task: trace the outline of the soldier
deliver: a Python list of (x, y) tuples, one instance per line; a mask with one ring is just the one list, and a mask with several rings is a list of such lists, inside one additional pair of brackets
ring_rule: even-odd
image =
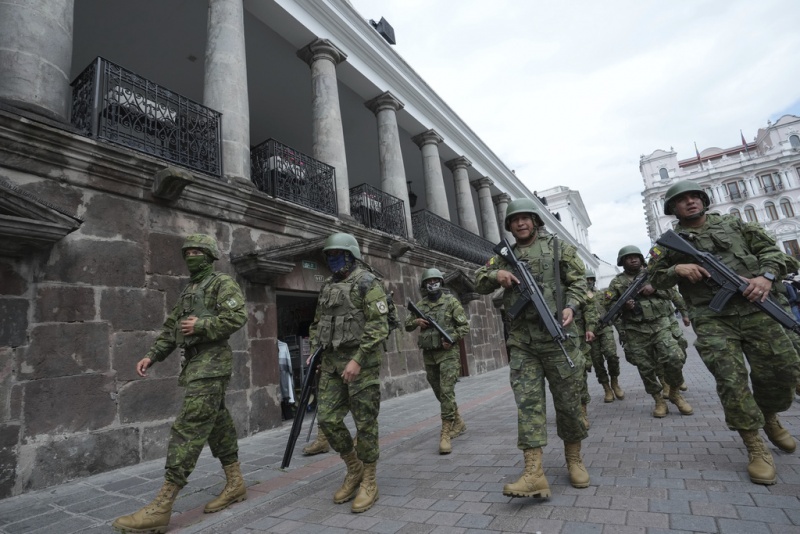
[[(551, 491), (542, 469), (542, 448), (547, 444), (545, 378), (549, 383), (555, 408), (557, 433), (565, 443), (565, 453), (571, 485), (577, 488), (589, 487), (589, 476), (581, 457), (581, 441), (589, 435), (581, 417), (580, 395), (585, 364), (575, 338), (571, 337), (564, 343), (575, 365), (571, 368), (564, 354), (548, 333), (540, 327), (540, 319), (533, 305), (528, 306), (511, 324), (508, 342), (509, 354), (510, 380), (518, 410), (518, 447), (524, 454), (525, 470), (516, 483), (504, 485), (503, 494), (512, 497), (550, 497)], [(560, 245), (559, 263), (560, 279), (556, 280), (554, 261), (554, 236), (543, 231), (544, 224), (532, 199), (516, 199), (509, 204), (504, 224), (516, 240), (515, 253), (521, 261), (526, 262), (534, 278), (539, 282), (549, 308), (555, 312), (556, 283), (564, 285), (567, 305), (563, 310), (557, 310), (566, 329), (572, 323), (576, 309), (585, 301), (586, 293), (584, 266), (572, 245)], [(487, 295), (502, 286), (505, 290), (503, 296), (504, 307), (508, 311), (519, 296), (513, 288), (519, 282), (501, 256), (495, 256), (476, 272), (476, 291)]]
[[(597, 309), (593, 302), (589, 292), (587, 290), (586, 301), (578, 306), (573, 321), (573, 327), (585, 364), (582, 387), (580, 396), (581, 398), (582, 418), (587, 430), (591, 426), (588, 417), (588, 406), (591, 400), (588, 388), (588, 375), (591, 371), (591, 344), (596, 338), (594, 331), (599, 321)], [(587, 274), (587, 289), (589, 279)], [(591, 272), (587, 268), (587, 273)]]
[(205, 513), (217, 512), (232, 504), (246, 499), (247, 494), (238, 459), (237, 429), (225, 404), (225, 394), (232, 372), (232, 352), (227, 340), (247, 322), (243, 291), (231, 276), (214, 271), (213, 262), (220, 258), (217, 243), (213, 236), (194, 234), (186, 238), (182, 250), (191, 278), (175, 306), (167, 317), (159, 335), (146, 355), (136, 365), (136, 371), (143, 378), (150, 366), (165, 359), (178, 347), (183, 349), (183, 364), (178, 384), (185, 388), (183, 406), (172, 427), (167, 453), (165, 481), (155, 500), (133, 514), (116, 519), (112, 526), (121, 532), (166, 532), (174, 502), (180, 489), (184, 488), (206, 441), (214, 457), (220, 459), (226, 478), (226, 484), (220, 495), (205, 506)]
[[(326, 239), (323, 249), (327, 265), (332, 274), (320, 291), (315, 316), (309, 332), (312, 353), (320, 345), (324, 350), (320, 371), (318, 410), (319, 426), (332, 447), (346, 463), (347, 471), (344, 482), (333, 496), (335, 504), (341, 504), (354, 498), (351, 510), (355, 513), (364, 512), (373, 506), (378, 497), (376, 467), (379, 456), (378, 416), (380, 408), (380, 373), (384, 341), (389, 334), (387, 297), (382, 283), (363, 261), (358, 243), (354, 236), (344, 233), (334, 233)], [(356, 445), (343, 420), (349, 411), (355, 423), (358, 437)]]
[[(611, 324), (600, 329), (599, 320), (606, 312), (603, 305), (602, 292), (598, 292), (595, 287), (596, 277), (594, 272), (587, 269), (588, 300), (595, 306), (597, 321), (588, 325), (587, 328), (594, 333), (595, 339), (591, 342), (590, 351), (591, 360), (593, 364), (598, 381), (604, 389), (604, 402), (609, 403), (614, 401), (615, 397), (620, 400), (624, 399), (624, 392), (619, 385), (618, 380), (620, 373), (620, 361), (616, 351), (616, 344)], [(606, 371), (606, 361), (608, 366)]]
[(656, 246), (651, 250), (651, 281), (655, 287), (665, 288), (677, 285), (691, 312), (692, 324), (697, 336), (695, 346), (701, 358), (716, 380), (718, 394), (723, 406), (727, 425), (741, 435), (749, 454), (748, 474), (752, 482), (767, 485), (776, 483), (777, 478), (773, 458), (761, 439), (758, 429), (763, 428), (771, 442), (785, 452), (794, 452), (796, 445), (795, 440), (781, 424), (777, 415), (791, 406), (798, 377), (798, 355), (784, 329), (750, 302), (766, 300), (772, 291), (774, 282), (787, 272), (785, 255), (759, 225), (744, 222), (736, 217), (707, 213), (711, 200), (702, 189), (689, 181), (681, 181), (670, 187), (666, 193), (664, 213), (679, 219), (675, 231), (687, 234), (696, 249), (714, 254), (749, 283), (744, 292), (733, 296), (719, 313), (707, 307), (718, 290), (713, 284), (701, 283), (709, 277), (709, 272), (687, 256)]
[[(674, 313), (672, 305), (676, 290), (672, 288), (657, 290), (649, 283), (645, 283), (636, 298), (628, 300), (623, 307), (618, 326), (621, 330), (621, 338), (625, 339), (624, 349), (627, 360), (637, 367), (647, 393), (654, 397), (655, 407), (652, 416), (658, 418), (666, 417), (669, 410), (661, 395), (662, 386), (657, 377), (658, 366), (663, 366), (666, 383), (670, 385), (669, 400), (678, 407), (679, 412), (683, 415), (691, 415), (693, 410), (689, 403), (681, 396), (679, 387), (684, 382), (682, 371), (685, 357), (672, 333), (670, 325), (670, 316)], [(617, 266), (622, 266), (624, 270), (613, 279), (605, 293), (605, 302), (609, 305), (620, 297), (644, 267), (644, 258), (637, 246), (630, 245), (621, 248), (618, 254)]]
[[(675, 313), (670, 315), (670, 328), (673, 336), (676, 340), (683, 353), (685, 362), (688, 357), (688, 342), (683, 334)], [(691, 323), (688, 310), (684, 300), (680, 295), (680, 293), (676, 291), (674, 295), (673, 306), (681, 316), (682, 321), (685, 327), (689, 327)], [(664, 399), (669, 399), (670, 388), (665, 379), (664, 370), (663, 365), (659, 365), (657, 375), (662, 385), (662, 395)], [(687, 391), (688, 389), (685, 382), (678, 388), (682, 391)]]
[(451, 439), (466, 431), (466, 426), (459, 413), (455, 395), (455, 385), (460, 373), (459, 347), (457, 342), (469, 333), (469, 323), (459, 300), (443, 289), (443, 275), (438, 269), (430, 268), (423, 272), (420, 285), (424, 298), (416, 304), (420, 311), (435, 321), (455, 341), (452, 345), (442, 339), (439, 333), (425, 320), (409, 314), (405, 323), (405, 328), (408, 333), (420, 327), (421, 332), (418, 338), (418, 346), (422, 349), (427, 380), (440, 404), (442, 426), (439, 447), (439, 454), (449, 454), (452, 450)]

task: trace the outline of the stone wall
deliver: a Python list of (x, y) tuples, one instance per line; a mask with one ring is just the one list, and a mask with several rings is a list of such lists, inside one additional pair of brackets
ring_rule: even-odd
[[(351, 231), (360, 241), (366, 260), (383, 275), (404, 320), (406, 299), (419, 299), (418, 282), (422, 270), (433, 265), (446, 272), (458, 270), (470, 276), (475, 266), (429, 250), (416, 248), (396, 259), (391, 250), (397, 239), (269, 197), (253, 189), (196, 175), (177, 201), (168, 202), (152, 195), (153, 177), (166, 166), (163, 162), (28, 120), (0, 108), (0, 177), (27, 193), (84, 221), (79, 228), (50, 247), (0, 259), (0, 498), (164, 456), (171, 421), (179, 409), (182, 393), (177, 384), (179, 354), (153, 366), (146, 379), (138, 378), (133, 367), (149, 347), (187, 279), (179, 248), (186, 233), (200, 232), (216, 235), (223, 255), (216, 268), (237, 277), (246, 295), (249, 323), (229, 341), (234, 351), (234, 372), (227, 397), (240, 437), (282, 425), (277, 357), (277, 290), (316, 292), (320, 281), (296, 267), (291, 273), (273, 277), (270, 283), (253, 283), (238, 273), (231, 262), (231, 256), (261, 252), (290, 243), (312, 241), (335, 231)], [(466, 344), (470, 374), (478, 374), (505, 365), (501, 323), (488, 296), (465, 304), (474, 326)], [(382, 369), (384, 398), (428, 388), (415, 336), (400, 329), (390, 335)], [(321, 264), (318, 250), (306, 250), (293, 260), (312, 259)]]

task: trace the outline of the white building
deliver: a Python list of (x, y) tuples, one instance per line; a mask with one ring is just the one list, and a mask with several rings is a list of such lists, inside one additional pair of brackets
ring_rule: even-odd
[(673, 226), (676, 218), (664, 215), (663, 209), (665, 194), (669, 187), (678, 181), (693, 180), (705, 190), (711, 201), (711, 211), (723, 214), (732, 214), (745, 220), (762, 224), (787, 254), (800, 258), (800, 220), (798, 216), (800, 197), (800, 116), (785, 115), (774, 123), (768, 122), (766, 127), (759, 129), (754, 141), (746, 142), (743, 135), (741, 144), (728, 148), (706, 148), (691, 158), (678, 160), (676, 151), (655, 150), (651, 155), (640, 157), (640, 170), (645, 186), (642, 194), (650, 239), (654, 242), (662, 233)]

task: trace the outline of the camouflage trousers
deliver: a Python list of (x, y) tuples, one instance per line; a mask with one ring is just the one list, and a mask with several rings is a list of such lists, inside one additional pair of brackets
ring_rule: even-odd
[(423, 352), (427, 380), (430, 385), (436, 398), (440, 405), (441, 418), (444, 420), (453, 421), (457, 410), (457, 405), (455, 395), (455, 385), (460, 373), (461, 367), (458, 351), (427, 351)]
[(764, 426), (764, 413), (778, 413), (786, 410), (791, 406), (798, 379), (799, 358), (784, 328), (760, 312), (746, 315), (741, 315), (694, 318), (693, 324), (697, 337), (695, 346), (703, 362), (715, 378), (718, 394), (725, 413), (726, 424), (733, 430), (756, 430)]
[(629, 363), (636, 366), (647, 393), (651, 395), (656, 394), (662, 391), (662, 386), (658, 378), (659, 369), (663, 367), (665, 380), (668, 385), (678, 388), (684, 381), (682, 370), (685, 362), (685, 355), (678, 344), (671, 331), (668, 317), (653, 322), (651, 331), (645, 332), (626, 329), (626, 342), (624, 346), (625, 356)]
[(580, 395), (581, 405), (587, 405), (590, 403), (591, 399), (588, 387), (588, 380), (589, 370), (591, 363), (590, 356), (591, 346), (587, 343), (582, 343), (581, 345), (584, 362), (585, 362)]
[(554, 404), (556, 415), (556, 427), (558, 436), (565, 442), (578, 442), (587, 437), (588, 433), (582, 421), (580, 399), (581, 389), (585, 374), (585, 363), (582, 355), (568, 340), (565, 344), (576, 367), (570, 368), (558, 345), (550, 341), (544, 341), (529, 345), (509, 347), (510, 357), (510, 381), (517, 405), (518, 419), (518, 448), (522, 450), (530, 448), (544, 447), (547, 443), (546, 406), (545, 379), (547, 380)]
[(172, 426), (165, 467), (166, 471), (165, 479), (181, 487), (185, 486), (190, 475), (204, 446), (207, 442), (214, 457), (218, 458), (224, 466), (238, 461), (238, 446), (236, 430), (231, 416), (225, 405), (225, 392), (229, 381), (228, 377), (198, 379), (190, 382), (186, 386), (182, 409)]
[(381, 398), (379, 374), (380, 366), (368, 368), (362, 368), (356, 380), (348, 384), (343, 381), (340, 371), (335, 368), (322, 368), (320, 376), (318, 410), (319, 426), (327, 437), (332, 448), (339, 454), (344, 454), (353, 450), (353, 439), (344, 421), (348, 411), (352, 415), (358, 437), (356, 449), (358, 458), (364, 462), (373, 463), (379, 459), (379, 434), (378, 419)]
[[(617, 377), (620, 373), (620, 361), (616, 351), (616, 345), (613, 333), (609, 331), (608, 333), (601, 333), (591, 344), (591, 350), (590, 354), (595, 373), (599, 383), (606, 384), (610, 382), (609, 377)], [(606, 371), (606, 362), (609, 368)]]

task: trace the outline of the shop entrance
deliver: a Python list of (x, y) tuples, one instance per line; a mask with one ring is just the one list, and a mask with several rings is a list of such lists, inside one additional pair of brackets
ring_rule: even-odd
[[(286, 343), (291, 363), (291, 383), (283, 375), (281, 380), (283, 401), (282, 406), (283, 419), (293, 418), (293, 408), (290, 404), (290, 397), (285, 389), (288, 387), (293, 389), (294, 399), (299, 397), (306, 370), (306, 360), (310, 354), (309, 329), (314, 317), (318, 295), (317, 293), (303, 292), (276, 291), (277, 325), (277, 332), (278, 340)], [(286, 366), (282, 366), (281, 373), (285, 373)]]

